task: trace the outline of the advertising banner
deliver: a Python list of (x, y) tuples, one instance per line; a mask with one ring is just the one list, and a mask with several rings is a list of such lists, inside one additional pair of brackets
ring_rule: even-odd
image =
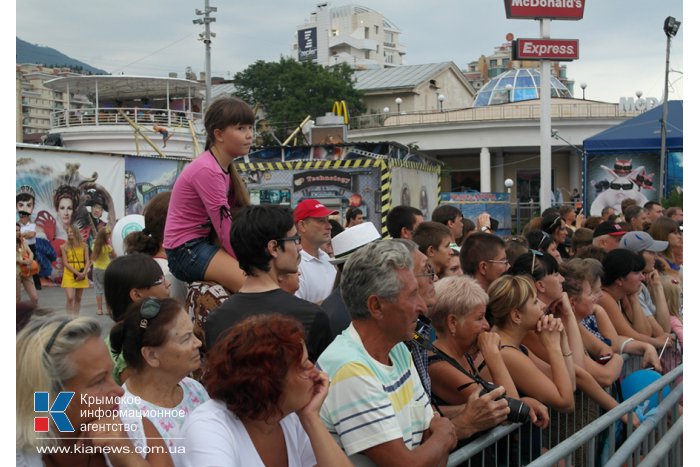
[(314, 28), (303, 29), (298, 31), (298, 57), (299, 61), (308, 61), (317, 59), (317, 30), (314, 26)]
[(580, 20), (583, 16), (585, 0), (505, 0), (506, 17), (510, 19), (540, 19), (545, 18), (563, 20)]
[(542, 39), (520, 38), (512, 42), (512, 56), (513, 60), (544, 60), (571, 61), (579, 58), (579, 41), (576, 39)]
[(133, 156), (125, 156), (124, 195), (125, 214), (142, 214), (144, 207), (152, 197), (161, 192), (171, 191), (175, 181), (189, 161), (170, 159), (137, 157)]
[(587, 155), (587, 176), (586, 205), (590, 207), (588, 215), (593, 216), (599, 216), (605, 207), (611, 207), (619, 214), (621, 210), (620, 203), (627, 198), (634, 199), (640, 207), (649, 201), (659, 201), (658, 188), (660, 184), (659, 172), (660, 164), (658, 154), (638, 154), (594, 155)]
[(432, 212), (437, 206), (438, 202), (437, 195), (438, 176), (434, 173), (397, 167), (392, 169), (391, 174), (392, 180), (391, 184), (392, 202), (392, 206), (401, 205), (417, 207), (423, 214), (424, 218), (429, 219)]
[(77, 227), (84, 240), (91, 244), (98, 230), (106, 225), (114, 225), (124, 212), (124, 158), (91, 154), (62, 153), (60, 157), (46, 151), (31, 149), (18, 152), (16, 162), (16, 194), (29, 194), (33, 201), (17, 203), (19, 209), (30, 213), (30, 221), (36, 223), (37, 239), (37, 260), (40, 265), (40, 276), (60, 284), (63, 272), (60, 247), (67, 241), (67, 231), (73, 226)]

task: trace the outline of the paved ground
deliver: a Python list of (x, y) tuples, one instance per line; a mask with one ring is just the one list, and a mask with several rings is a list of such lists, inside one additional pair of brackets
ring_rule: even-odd
[[(91, 287), (84, 290), (82, 298), (80, 314), (83, 316), (90, 316), (99, 320), (103, 330), (103, 335), (106, 335), (114, 324), (110, 317), (105, 315), (101, 316), (97, 316), (97, 307), (94, 288)], [(65, 291), (60, 287), (49, 287), (45, 286), (38, 291), (39, 299), (39, 306), (43, 308), (47, 308), (63, 312), (65, 312)], [(22, 300), (29, 300), (23, 289), (22, 294)]]

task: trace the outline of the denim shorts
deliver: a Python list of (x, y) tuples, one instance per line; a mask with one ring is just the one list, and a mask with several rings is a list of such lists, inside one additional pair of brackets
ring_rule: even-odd
[(215, 254), (219, 251), (220, 248), (210, 243), (206, 237), (193, 239), (187, 242), (174, 249), (166, 249), (168, 262), (168, 266), (172, 274), (178, 279), (188, 283), (203, 280), (208, 266)]

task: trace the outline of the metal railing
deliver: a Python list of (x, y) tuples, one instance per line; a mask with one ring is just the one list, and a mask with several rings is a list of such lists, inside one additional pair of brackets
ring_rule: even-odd
[[(350, 129), (354, 130), (393, 126), (437, 124), (484, 121), (513, 120), (538, 120), (540, 116), (539, 101), (529, 103), (501, 105), (440, 111), (426, 111), (378, 114), (361, 115), (350, 118)], [(604, 103), (585, 102), (551, 104), (551, 118), (606, 118), (625, 119), (639, 115), (642, 111), (620, 111), (618, 104)]]
[[(655, 394), (660, 396), (664, 386), (672, 384), (676, 377), (682, 375), (683, 368), (681, 364), (676, 368), (623, 402), (617, 407), (602, 416), (588, 426), (573, 435), (561, 443), (555, 448), (545, 453), (529, 466), (531, 467), (548, 466), (554, 465), (560, 460), (566, 460), (567, 465), (571, 465), (571, 452), (587, 443), (588, 451), (595, 450), (595, 438), (597, 434), (607, 430), (613, 440), (616, 420), (623, 414), (630, 413), (641, 403)], [(650, 450), (649, 445), (643, 445), (644, 437), (652, 430), (664, 431), (665, 425), (664, 421), (667, 413), (676, 407), (682, 393), (682, 382), (658, 405), (656, 415), (649, 416), (635, 432), (629, 433), (631, 428), (628, 424), (628, 440), (621, 446), (619, 451), (615, 453), (615, 443), (610, 443), (609, 450), (610, 458), (606, 465), (620, 465), (630, 458), (634, 453), (638, 461), (640, 456)], [(640, 435), (634, 434), (641, 430)], [(677, 414), (673, 421), (677, 421)]]
[[(619, 457), (626, 455), (630, 449), (639, 457), (667, 458), (671, 450), (671, 466), (682, 465), (678, 462), (680, 458), (679, 447), (682, 431), (678, 421), (671, 430), (665, 431), (665, 414), (672, 411), (674, 421), (678, 417), (675, 409), (682, 394), (682, 363), (661, 378), (612, 410), (600, 415), (600, 408), (580, 390), (575, 393), (576, 409), (573, 413), (559, 413), (551, 410), (549, 427), (544, 431), (530, 425), (511, 424), (494, 428), (450, 454), (447, 466), (513, 466), (530, 465), (535, 466), (554, 465), (562, 459), (568, 465), (582, 465), (593, 466), (599, 461), (603, 450), (602, 444), (607, 435), (607, 452), (611, 462), (615, 457), (615, 426), (623, 415), (629, 415), (641, 403), (652, 395), (660, 392), (664, 386), (669, 385), (676, 388), (657, 408), (657, 417), (648, 417), (634, 433), (631, 424), (627, 425), (627, 442), (618, 449), (626, 449)], [(621, 378), (641, 368), (642, 357), (623, 354), (625, 361)], [(632, 437), (643, 426), (647, 427), (644, 432)], [(649, 437), (657, 437), (656, 447)], [(638, 437), (644, 443), (637, 443)], [(652, 433), (646, 431), (653, 427)]]
[(151, 126), (155, 125), (172, 127), (179, 126), (187, 128), (189, 121), (201, 121), (203, 113), (179, 111), (163, 109), (129, 107), (127, 108), (88, 108), (55, 110), (51, 114), (51, 124), (53, 128), (61, 128), (85, 126), (114, 125), (121, 125), (130, 126), (129, 122), (123, 115), (127, 116), (138, 125)]

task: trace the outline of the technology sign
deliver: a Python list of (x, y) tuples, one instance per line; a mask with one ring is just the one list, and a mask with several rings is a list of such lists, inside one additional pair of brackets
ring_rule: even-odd
[(580, 20), (583, 16), (585, 0), (505, 0), (506, 16), (510, 19), (538, 19), (545, 18), (563, 20)]
[(520, 38), (512, 42), (513, 60), (544, 60), (571, 61), (579, 58), (579, 41), (566, 39), (538, 39)]

